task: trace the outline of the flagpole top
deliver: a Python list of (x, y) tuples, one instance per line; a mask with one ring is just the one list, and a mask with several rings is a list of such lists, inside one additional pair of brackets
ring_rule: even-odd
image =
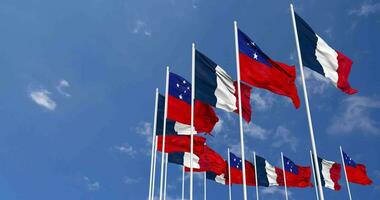
[(155, 89), (156, 93), (158, 93), (158, 88)]

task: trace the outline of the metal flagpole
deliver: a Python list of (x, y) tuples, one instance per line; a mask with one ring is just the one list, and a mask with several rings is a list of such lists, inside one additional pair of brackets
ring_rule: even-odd
[(152, 187), (151, 200), (155, 199), (154, 198), (155, 188), (155, 182), (156, 172), (156, 168), (157, 152), (157, 140), (158, 136), (155, 136), (154, 141), (155, 145), (154, 156), (153, 173), (152, 183)]
[(282, 162), (283, 174), (284, 182), (285, 194), (286, 200), (288, 200), (288, 193), (287, 189), (286, 174), (285, 170), (284, 159), (283, 152), (281, 152), (281, 158)]
[(166, 191), (167, 187), (167, 179), (168, 163), (168, 153), (164, 153), (166, 154), (165, 157), (165, 171), (164, 186), (164, 195), (163, 199), (166, 200), (166, 195), (167, 197), (166, 193), (167, 189)]
[(256, 157), (256, 153), (255, 151), (253, 152), (254, 156), (254, 163), (255, 175), (256, 191), (256, 199), (259, 200), (259, 187), (257, 173), (257, 168)]
[(158, 88), (156, 88), (155, 101), (154, 118), (153, 126), (152, 139), (151, 159), (150, 176), (149, 191), (149, 195), (148, 199), (152, 200), (151, 195), (152, 197), (152, 182), (154, 174), (153, 173), (153, 168), (154, 162), (155, 156), (154, 158), (155, 145), (156, 127), (157, 114), (158, 100)]
[(247, 194), (246, 177), (245, 158), (245, 154), (244, 149), (245, 151), (244, 144), (243, 126), (242, 109), (241, 91), (240, 76), (240, 66), (239, 53), (238, 36), (238, 32), (237, 23), (238, 22), (234, 21), (235, 45), (236, 67), (237, 73), (238, 92), (239, 112), (239, 122), (240, 132), (241, 152), (242, 159), (243, 165), (242, 163), (243, 181), (243, 188), (244, 200), (247, 200)]
[(348, 179), (346, 170), (344, 158), (343, 153), (342, 147), (340, 145), (340, 151), (342, 160), (342, 164), (344, 169), (344, 172), (346, 180), (347, 188), (349, 196), (349, 199), (352, 200), (352, 198), (350, 188)]
[[(317, 151), (315, 141), (313, 128), (310, 110), (309, 105), (308, 97), (305, 80), (304, 76), (303, 65), (301, 54), (298, 37), (297, 29), (295, 19), (294, 9), (292, 4), (290, 4), (292, 18), (295, 38), (298, 56), (300, 70), (301, 74), (301, 78), (303, 87), (304, 95), (306, 110), (307, 115), (311, 141), (313, 154), (314, 155), (313, 159), (316, 166), (318, 166), (318, 162)], [(316, 174), (317, 176), (318, 186), (320, 198), (322, 200), (324, 200), (323, 189), (322, 190), (321, 178), (319, 170), (317, 170)]]
[(319, 200), (318, 190), (317, 185), (318, 185), (317, 183), (315, 171), (316, 169), (315, 170), (313, 159), (312, 153), (310, 150), (310, 156), (312, 167), (313, 176), (314, 182), (314, 186), (317, 199), (318, 200)]
[(232, 187), (231, 184), (231, 177), (230, 162), (230, 150), (228, 147), (228, 163), (227, 161), (228, 165), (228, 180), (229, 196), (229, 200), (232, 200), (231, 187)]
[(182, 166), (182, 200), (184, 200), (184, 191), (185, 187), (184, 189), (185, 179), (185, 166)]
[(162, 200), (163, 198), (163, 194), (162, 196), (163, 190), (164, 171), (164, 167), (165, 159), (164, 161), (165, 153), (165, 145), (166, 129), (167, 113), (168, 101), (168, 97), (169, 79), (169, 66), (167, 66), (166, 73), (166, 78), (165, 93), (165, 97), (164, 116), (163, 129), (163, 133), (162, 138), (163, 136), (162, 145), (161, 161), (161, 165), (160, 184), (160, 189), (159, 200)]
[(206, 174), (208, 172), (204, 172), (204, 200), (207, 200), (207, 184), (206, 186), (207, 182), (206, 177), (207, 179)]
[(192, 43), (192, 80), (191, 99), (191, 135), (190, 150), (191, 148), (190, 161), (190, 200), (193, 200), (193, 155), (194, 151), (193, 148), (194, 144), (193, 140), (194, 138), (193, 134), (194, 130), (194, 111), (195, 87), (195, 45), (196, 44)]

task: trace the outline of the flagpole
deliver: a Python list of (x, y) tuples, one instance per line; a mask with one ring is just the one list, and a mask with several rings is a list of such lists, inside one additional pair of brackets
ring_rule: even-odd
[(193, 140), (194, 138), (193, 134), (194, 130), (194, 111), (195, 87), (195, 43), (192, 43), (192, 80), (191, 99), (191, 132), (190, 139), (191, 137), (190, 148), (191, 149), (190, 160), (190, 200), (193, 200), (193, 158), (194, 148), (193, 150), (194, 142)]
[(163, 198), (162, 194), (163, 192), (164, 171), (164, 167), (165, 159), (164, 161), (165, 153), (165, 147), (166, 129), (167, 113), (168, 101), (168, 97), (169, 79), (169, 66), (167, 66), (166, 72), (166, 76), (165, 95), (165, 100), (164, 113), (163, 132), (162, 146), (161, 161), (161, 165), (160, 184), (160, 191), (159, 200), (162, 200)]
[(228, 165), (228, 180), (229, 196), (229, 200), (232, 200), (231, 187), (232, 187), (231, 184), (231, 178), (230, 163), (230, 150), (228, 147), (228, 163), (227, 161)]
[(241, 153), (243, 165), (242, 164), (243, 180), (243, 188), (244, 200), (247, 200), (247, 194), (246, 177), (245, 158), (245, 154), (244, 149), (245, 151), (244, 142), (243, 126), (242, 107), (241, 91), (240, 74), (240, 66), (239, 53), (238, 36), (238, 32), (237, 23), (238, 22), (234, 21), (234, 25), (235, 43), (235, 49), (236, 63), (238, 92), (239, 110), (239, 119), (240, 135), (241, 149)]
[(157, 141), (158, 136), (155, 136), (154, 139), (155, 146), (154, 155), (153, 173), (152, 183), (152, 187), (151, 200), (153, 200), (154, 199), (155, 185), (156, 168), (157, 152)]
[(254, 158), (254, 164), (255, 176), (256, 192), (256, 199), (259, 200), (259, 187), (257, 173), (257, 168), (256, 157), (256, 153), (255, 151), (253, 152)]
[[(303, 65), (300, 48), (296, 24), (294, 11), (293, 4), (290, 4), (290, 6), (292, 18), (294, 33), (295, 37), (298, 56), (300, 70), (301, 74), (301, 78), (303, 87), (304, 95), (306, 110), (307, 115), (311, 141), (313, 154), (314, 155), (313, 159), (316, 166), (318, 166), (318, 159), (316, 145), (315, 141), (313, 128), (311, 115), (309, 105), (308, 97), (305, 80), (304, 76)], [(324, 200), (324, 196), (321, 182), (321, 178), (319, 170), (317, 170), (316, 174), (317, 176), (318, 186), (320, 198), (322, 200)]]
[(184, 182), (185, 176), (185, 166), (182, 166), (182, 200), (184, 200), (184, 186), (185, 180)]
[(285, 170), (284, 159), (283, 152), (281, 152), (281, 158), (282, 162), (283, 174), (284, 182), (285, 194), (286, 200), (288, 200), (288, 193), (287, 189), (286, 174)]
[(156, 88), (155, 99), (154, 119), (153, 125), (152, 140), (151, 157), (150, 175), (149, 184), (149, 195), (148, 199), (153, 200), (151, 199), (152, 193), (152, 181), (154, 174), (153, 176), (153, 172), (154, 156), (155, 144), (156, 126), (157, 115), (158, 99), (158, 88)]
[(166, 195), (167, 189), (166, 191), (167, 187), (167, 179), (168, 163), (168, 153), (164, 153), (166, 154), (165, 157), (165, 171), (164, 186), (164, 195), (163, 199), (166, 200), (166, 196), (168, 195)]
[(313, 178), (314, 182), (314, 186), (317, 199), (318, 200), (319, 200), (318, 189), (317, 187), (318, 183), (317, 185), (315, 170), (316, 170), (314, 166), (313, 158), (312, 153), (313, 152), (309, 151), (310, 155), (310, 158), (312, 166)]
[(208, 172), (204, 172), (204, 200), (207, 200), (207, 188), (206, 183), (207, 185), (206, 177), (206, 173)]
[(344, 170), (344, 172), (346, 180), (347, 188), (349, 196), (349, 199), (352, 200), (352, 198), (350, 188), (347, 174), (345, 164), (343, 153), (342, 147), (340, 145), (340, 151), (341, 155), (342, 163)]

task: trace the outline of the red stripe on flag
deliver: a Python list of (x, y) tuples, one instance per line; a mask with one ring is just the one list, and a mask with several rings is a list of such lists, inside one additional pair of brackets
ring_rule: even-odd
[(358, 91), (350, 86), (350, 84), (348, 81), (349, 76), (350, 74), (352, 63), (352, 61), (346, 56), (340, 52), (338, 51), (336, 51), (338, 55), (337, 59), (338, 61), (338, 70), (337, 68), (338, 78), (337, 87), (343, 91), (344, 92), (351, 95), (357, 93)]

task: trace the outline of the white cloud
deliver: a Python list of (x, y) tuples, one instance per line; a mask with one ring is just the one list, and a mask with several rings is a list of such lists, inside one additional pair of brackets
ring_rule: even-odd
[(85, 182), (86, 186), (89, 191), (96, 191), (100, 189), (100, 183), (98, 181), (94, 181), (90, 180), (91, 179), (86, 176), (84, 176), (83, 179)]
[(261, 91), (255, 90), (257, 92), (253, 92), (251, 95), (251, 102), (254, 104), (253, 109), (256, 110), (263, 111), (267, 110), (272, 107), (275, 100), (274, 97), (274, 95), (268, 92)]
[(50, 92), (44, 89), (38, 89), (30, 92), (30, 96), (35, 103), (47, 109), (52, 111), (55, 110), (57, 105), (56, 102), (49, 97), (50, 93)]
[(141, 33), (148, 37), (152, 35), (151, 31), (148, 28), (146, 22), (143, 21), (139, 19), (135, 21), (135, 24), (133, 28), (132, 33), (137, 34)]
[(136, 150), (135, 151), (133, 147), (127, 144), (122, 144), (124, 145), (116, 146), (113, 148), (124, 154), (126, 154), (131, 157), (134, 157), (136, 155), (137, 151)]
[[(313, 71), (310, 69), (306, 67), (304, 67), (304, 74), (307, 87), (308, 91), (312, 93), (313, 94), (323, 94), (326, 90), (327, 88), (332, 86), (329, 80), (318, 73)], [(298, 78), (298, 81), (302, 88), (302, 81), (300, 75)]]
[(64, 91), (64, 88), (66, 88), (70, 87), (70, 85), (68, 81), (63, 79), (62, 79), (56, 87), (57, 91), (62, 95), (67, 97), (71, 97), (72, 96), (68, 93)]
[(219, 120), (215, 126), (213, 130), (216, 134), (218, 134), (222, 131), (223, 127), (223, 125), (224, 121), (221, 119), (219, 119)]
[[(262, 190), (259, 190), (262, 194), (267, 195), (280, 194), (284, 196), (285, 196), (285, 190), (283, 188), (275, 187), (262, 187), (262, 189), (260, 188)], [(288, 189), (288, 197), (291, 197), (292, 195), (292, 191), (291, 193)]]
[(139, 178), (125, 177), (123, 181), (125, 184), (134, 184), (140, 182), (141, 179)]
[(152, 135), (153, 133), (152, 124), (148, 122), (140, 122), (138, 126), (135, 129), (136, 132), (141, 135), (145, 137), (146, 137), (146, 138), (150, 145), (152, 142)]
[(299, 141), (298, 141), (297, 137), (293, 136), (289, 130), (286, 127), (282, 126), (278, 126), (276, 130), (273, 137), (274, 138), (273, 141), (272, 146), (278, 148), (284, 146), (289, 146), (291, 150), (295, 152)]
[(378, 120), (374, 120), (371, 116), (371, 110), (376, 109), (380, 109), (380, 100), (373, 99), (368, 97), (360, 96), (354, 95), (356, 96), (351, 96), (347, 98), (343, 101), (342, 111), (334, 116), (331, 121), (331, 123), (327, 130), (329, 133), (340, 134), (350, 133), (355, 130), (359, 130), (364, 131), (369, 134), (380, 135), (380, 123)]
[(380, 11), (380, 4), (379, 2), (375, 3), (372, 3), (372, 1), (363, 1), (359, 8), (355, 9), (349, 10), (349, 14), (351, 15), (362, 16), (368, 16), (372, 14), (374, 14)]
[(267, 138), (270, 133), (269, 131), (263, 128), (256, 124), (250, 123), (244, 123), (243, 127), (244, 131), (244, 133), (248, 136), (258, 139), (263, 140), (267, 139)]

